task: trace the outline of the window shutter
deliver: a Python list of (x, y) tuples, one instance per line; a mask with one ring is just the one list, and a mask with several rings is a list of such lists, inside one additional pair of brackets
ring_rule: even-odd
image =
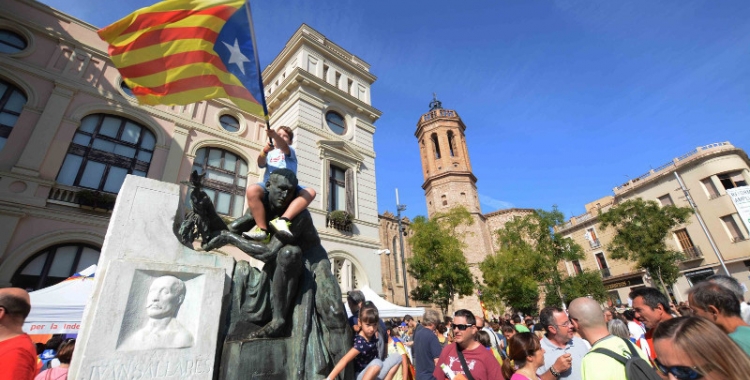
[(348, 168), (345, 173), (345, 180), (346, 202), (346, 210), (353, 218), (356, 215), (355, 210), (355, 205), (354, 182), (354, 177), (353, 168)]

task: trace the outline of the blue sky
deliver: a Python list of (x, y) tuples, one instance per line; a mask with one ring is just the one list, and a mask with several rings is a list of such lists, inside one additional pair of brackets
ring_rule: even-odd
[[(465, 122), (468, 146), (484, 213), (507, 207), (550, 209), (555, 203), (567, 217), (584, 213), (584, 204), (612, 193), (613, 188), (699, 146), (726, 140), (743, 149), (750, 150), (750, 2), (744, 0), (710, 1), (661, 1), (539, 0), (451, 2), (443, 1), (264, 0), (252, 2), (261, 62), (265, 68), (302, 23), (308, 24), (345, 49), (367, 61), (378, 78), (372, 89), (372, 104), (384, 113), (376, 123), (375, 145), (379, 211), (396, 211), (394, 189), (398, 187), (408, 217), (426, 214), (421, 167), (415, 133), (418, 118), (426, 112), (434, 91), (445, 108), (456, 110)], [(42, 2), (99, 27), (109, 24), (152, 1), (46, 0)]]

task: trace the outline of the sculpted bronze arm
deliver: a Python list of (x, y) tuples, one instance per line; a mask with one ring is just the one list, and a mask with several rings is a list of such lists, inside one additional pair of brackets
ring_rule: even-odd
[(274, 259), (284, 243), (273, 237), (268, 244), (252, 240), (246, 239), (235, 233), (225, 230), (203, 247), (206, 251), (217, 249), (228, 244), (235, 246), (245, 253), (252, 257), (265, 263)]

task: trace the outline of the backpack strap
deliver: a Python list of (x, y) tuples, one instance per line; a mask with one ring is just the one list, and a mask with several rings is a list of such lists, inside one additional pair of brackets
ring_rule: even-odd
[(624, 357), (608, 349), (604, 348), (597, 348), (593, 350), (590, 352), (599, 353), (608, 356), (616, 360), (624, 365), (627, 363), (627, 359)]
[(456, 343), (457, 355), (459, 358), (466, 377), (470, 380), (475, 380), (470, 372), (467, 364), (461, 349)]

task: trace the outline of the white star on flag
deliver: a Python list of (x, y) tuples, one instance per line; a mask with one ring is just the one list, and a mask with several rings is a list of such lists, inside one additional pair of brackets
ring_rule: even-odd
[(251, 62), (245, 55), (243, 55), (238, 45), (238, 41), (236, 38), (233, 46), (228, 44), (225, 42), (222, 43), (229, 49), (231, 56), (230, 54), (229, 63), (232, 64), (236, 64), (244, 76), (245, 73), (244, 66), (244, 62)]

